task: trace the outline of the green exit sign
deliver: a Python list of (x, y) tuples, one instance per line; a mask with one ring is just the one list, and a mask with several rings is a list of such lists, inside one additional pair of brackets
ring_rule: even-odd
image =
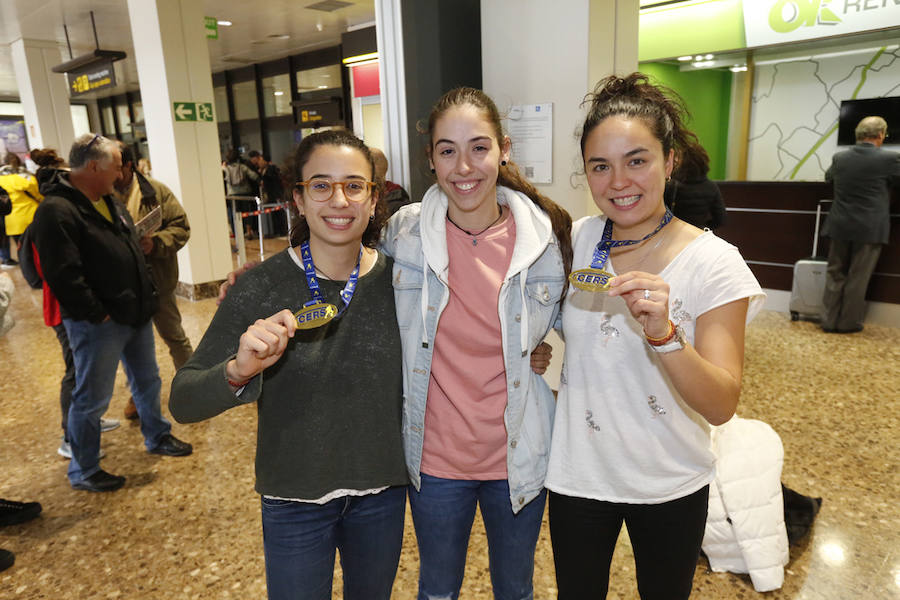
[(218, 39), (218, 22), (217, 18), (213, 17), (204, 17), (204, 21), (206, 33), (206, 37), (209, 39)]
[(173, 110), (176, 122), (193, 121), (201, 121), (212, 122), (214, 119), (212, 103), (178, 102), (173, 102)]

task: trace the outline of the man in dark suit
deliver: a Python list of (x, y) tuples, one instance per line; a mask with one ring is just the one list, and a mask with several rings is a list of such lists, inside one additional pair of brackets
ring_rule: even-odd
[(887, 134), (887, 123), (881, 117), (871, 116), (860, 121), (855, 131), (857, 143), (852, 148), (836, 153), (825, 175), (826, 181), (833, 181), (834, 200), (823, 232), (831, 238), (824, 298), (825, 311), (821, 322), (822, 330), (831, 333), (854, 333), (862, 330), (866, 307), (865, 300), (866, 289), (880, 254), (882, 245), (888, 243), (890, 190), (891, 186), (900, 186), (900, 154), (880, 149)]

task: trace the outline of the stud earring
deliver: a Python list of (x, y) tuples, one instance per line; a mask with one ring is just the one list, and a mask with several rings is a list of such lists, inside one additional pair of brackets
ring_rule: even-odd
[(501, 160), (501, 166), (506, 166), (508, 164), (507, 160)]
[(436, 172), (435, 168), (431, 167), (433, 168), (430, 168), (430, 172), (433, 174), (437, 173)]
[(375, 216), (373, 213), (371, 216), (370, 214), (369, 220), (372, 222), (374, 222), (375, 218)]

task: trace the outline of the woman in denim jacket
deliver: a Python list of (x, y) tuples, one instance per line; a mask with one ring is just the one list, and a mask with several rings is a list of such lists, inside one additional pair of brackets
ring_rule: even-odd
[(394, 258), (393, 281), (403, 350), (404, 392), (403, 434), (407, 468), (414, 487), (409, 493), (420, 556), (419, 598), (442, 597), (457, 598), (462, 582), (469, 536), (476, 507), (480, 505), (488, 540), (491, 576), (495, 599), (532, 598), (533, 559), (546, 499), (544, 487), (555, 402), (548, 384), (530, 368), (530, 353), (538, 346), (556, 318), (572, 256), (569, 215), (527, 182), (509, 160), (510, 139), (503, 135), (496, 104), (481, 91), (459, 87), (445, 94), (434, 107), (427, 125), (429, 165), (437, 180), (420, 203), (405, 206), (389, 221), (381, 248)]

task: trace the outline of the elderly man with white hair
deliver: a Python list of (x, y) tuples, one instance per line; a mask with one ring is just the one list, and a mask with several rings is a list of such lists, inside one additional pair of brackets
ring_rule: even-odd
[(61, 305), (63, 321), (74, 356), (76, 377), (68, 421), (68, 431), (72, 452), (68, 476), (72, 488), (96, 492), (116, 490), (123, 486), (126, 478), (108, 473), (99, 466), (100, 434), (100, 417), (107, 410), (113, 391), (117, 367), (120, 359), (126, 371), (141, 421), (141, 428), (147, 452), (171, 456), (187, 456), (193, 447), (171, 435), (171, 425), (161, 414), (160, 401), (161, 382), (155, 355), (153, 334), (150, 321), (157, 307), (157, 294), (145, 263), (132, 220), (127, 211), (109, 197), (121, 172), (121, 153), (116, 143), (99, 135), (87, 134), (75, 139), (69, 155), (70, 173), (60, 171), (49, 185), (33, 222), (34, 238), (45, 280)]
[(881, 149), (887, 135), (887, 123), (881, 116), (869, 116), (861, 120), (855, 129), (856, 145), (837, 153), (825, 174), (825, 180), (833, 182), (834, 189), (833, 202), (823, 232), (831, 238), (824, 296), (824, 312), (821, 322), (822, 329), (828, 333), (854, 333), (862, 330), (866, 308), (865, 297), (868, 284), (877, 262), (883, 245), (888, 243), (890, 225), (889, 210), (891, 186), (900, 186), (900, 154)]

